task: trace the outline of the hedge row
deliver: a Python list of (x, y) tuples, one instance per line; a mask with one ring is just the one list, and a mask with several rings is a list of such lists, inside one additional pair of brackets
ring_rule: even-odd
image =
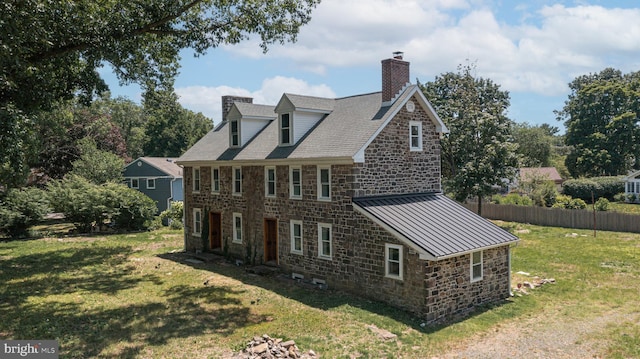
[(574, 198), (579, 198), (588, 203), (592, 203), (592, 195), (595, 200), (602, 198), (606, 198), (609, 200), (614, 200), (614, 196), (619, 193), (624, 192), (624, 182), (622, 181), (622, 177), (612, 176), (607, 177), (601, 177), (585, 178), (568, 180), (563, 183), (563, 193)]

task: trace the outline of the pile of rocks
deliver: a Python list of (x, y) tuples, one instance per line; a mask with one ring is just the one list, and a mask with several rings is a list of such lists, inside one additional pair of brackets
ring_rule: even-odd
[(553, 278), (546, 278), (542, 279), (538, 277), (533, 277), (531, 281), (525, 281), (516, 283), (515, 289), (513, 288), (515, 292), (523, 293), (524, 294), (528, 294), (528, 290), (532, 290), (533, 289), (538, 288), (545, 284), (555, 284), (556, 280)]
[(304, 359), (317, 358), (316, 353), (312, 350), (306, 353), (301, 353), (293, 340), (285, 341), (279, 338), (272, 338), (265, 334), (261, 337), (255, 337), (247, 344), (246, 348), (236, 355), (231, 358), (236, 359), (261, 359), (284, 358)]

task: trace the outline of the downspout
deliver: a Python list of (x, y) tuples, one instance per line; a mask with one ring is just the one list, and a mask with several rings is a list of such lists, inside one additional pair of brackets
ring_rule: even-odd
[(508, 246), (508, 281), (509, 295), (510, 297), (514, 296), (513, 292), (512, 291), (512, 287), (511, 283), (512, 279), (511, 268), (511, 246)]

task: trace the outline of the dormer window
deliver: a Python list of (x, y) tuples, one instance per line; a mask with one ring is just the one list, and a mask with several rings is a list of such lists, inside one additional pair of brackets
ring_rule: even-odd
[(237, 120), (231, 120), (230, 123), (230, 146), (233, 147), (238, 147), (240, 144), (239, 125), (239, 121)]
[(292, 133), (290, 114), (286, 113), (280, 115), (280, 145), (291, 145), (293, 141), (292, 142), (292, 137), (293, 131)]

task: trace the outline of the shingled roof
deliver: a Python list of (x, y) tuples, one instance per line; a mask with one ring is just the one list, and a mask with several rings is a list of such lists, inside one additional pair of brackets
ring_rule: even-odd
[[(438, 131), (447, 132), (446, 128), (416, 85), (410, 85), (391, 106), (382, 107), (381, 92), (334, 99), (321, 98), (288, 94), (282, 95), (297, 108), (308, 110), (313, 109), (327, 113), (296, 145), (288, 147), (279, 146), (278, 121), (272, 121), (241, 148), (237, 149), (228, 149), (229, 125), (223, 123), (207, 134), (178, 159), (179, 163), (183, 164), (233, 160), (237, 162), (241, 161), (252, 162), (259, 160), (298, 160), (327, 158), (352, 162), (362, 150), (393, 117), (411, 97), (416, 96), (421, 104), (425, 106), (429, 117), (436, 125)], [(252, 104), (235, 104), (243, 107), (243, 114)]]
[(182, 178), (182, 167), (176, 164), (176, 158), (159, 157), (140, 157), (128, 165), (131, 165), (139, 160), (143, 161), (172, 177), (177, 178)]
[(505, 245), (517, 242), (518, 238), (442, 194), (438, 193), (424, 193), (420, 194), (397, 195), (357, 198), (353, 199), (355, 209), (383, 227), (400, 240), (420, 253), (421, 258), (431, 260), (438, 260), (456, 256), (471, 252)]

